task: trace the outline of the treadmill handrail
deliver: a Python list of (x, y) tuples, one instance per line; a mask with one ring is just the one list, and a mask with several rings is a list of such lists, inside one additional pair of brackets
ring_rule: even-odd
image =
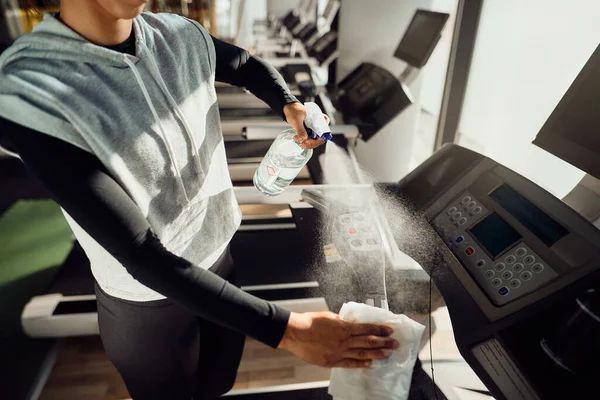
[(233, 188), (238, 204), (289, 204), (297, 202), (301, 199), (301, 194), (304, 189), (337, 189), (342, 188), (346, 189), (351, 188), (368, 188), (373, 186), (369, 184), (356, 184), (354, 185), (291, 185), (281, 194), (277, 196), (266, 196), (252, 186), (239, 187), (235, 186)]
[(277, 68), (292, 64), (308, 64), (311, 66), (318, 66), (318, 61), (313, 58), (302, 58), (270, 58), (263, 60)]
[[(291, 128), (288, 124), (283, 123), (279, 125), (251, 125), (243, 127), (243, 135), (249, 140), (256, 140), (275, 139), (283, 130)], [(348, 139), (353, 139), (359, 137), (359, 131), (357, 125), (345, 125), (341, 124), (339, 125), (332, 125), (331, 130), (332, 134), (343, 134)]]

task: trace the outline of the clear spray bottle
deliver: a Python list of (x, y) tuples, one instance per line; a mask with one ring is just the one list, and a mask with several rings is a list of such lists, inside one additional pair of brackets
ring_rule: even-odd
[[(266, 195), (273, 196), (278, 195), (284, 191), (293, 181), (312, 156), (312, 149), (304, 149), (296, 142), (293, 139), (296, 134), (295, 130), (291, 129), (285, 130), (275, 139), (254, 175), (254, 186), (261, 192)], [(325, 142), (331, 139), (331, 130), (321, 110), (317, 104), (308, 102), (304, 104), (307, 114), (304, 125), (309, 137), (313, 139), (321, 138)]]

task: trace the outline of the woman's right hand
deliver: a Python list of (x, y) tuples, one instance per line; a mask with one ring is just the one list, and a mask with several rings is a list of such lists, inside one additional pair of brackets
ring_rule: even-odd
[(393, 332), (392, 328), (383, 325), (354, 323), (342, 320), (339, 315), (329, 312), (319, 312), (317, 313), (291, 313), (287, 328), (281, 341), (279, 347), (289, 351), (305, 361), (322, 367), (361, 368), (369, 367), (372, 360), (389, 358), (393, 350), (399, 347), (398, 342), (389, 337)]

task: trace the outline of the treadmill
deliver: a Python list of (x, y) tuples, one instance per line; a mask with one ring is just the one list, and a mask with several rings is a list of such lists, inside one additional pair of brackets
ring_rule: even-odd
[[(297, 56), (289, 57), (289, 52), (281, 51), (276, 51), (273, 58), (268, 54), (257, 54), (278, 69), (286, 81), (293, 94), (300, 98), (304, 95), (299, 86), (308, 81), (315, 86), (322, 86), (317, 83), (326, 80), (324, 71), (338, 57), (337, 44), (337, 32), (331, 29), (331, 25), (336, 17), (340, 6), (339, 0), (330, 0), (322, 17), (323, 22), (319, 24), (310, 22), (301, 26), (297, 33), (292, 33), (294, 42), (302, 42), (301, 51)], [(269, 109), (265, 104), (241, 88), (233, 87), (226, 84), (217, 83), (216, 86), (219, 103), (224, 112), (222, 113), (226, 119), (244, 118), (246, 115), (250, 120), (258, 116), (256, 109)], [(294, 19), (296, 26), (301, 25), (298, 18)], [(269, 116), (268, 111), (265, 111), (265, 121)], [(324, 75), (320, 80), (314, 75)], [(238, 111), (240, 109), (253, 109), (246, 111)], [(296, 15), (293, 10), (288, 15)], [(238, 109), (233, 112), (232, 108)], [(314, 70), (320, 68), (319, 72)]]
[(356, 125), (359, 129), (361, 137), (365, 142), (371, 139), (374, 135), (413, 103), (410, 85), (416, 78), (429, 59), (441, 37), (442, 33), (450, 14), (418, 9), (415, 13), (400, 42), (393, 56), (408, 64), (398, 78), (381, 66), (370, 62), (364, 62), (340, 81), (330, 95), (332, 103), (338, 113), (338, 120), (343, 123)]
[[(353, 236), (361, 229), (362, 220), (354, 218), (343, 222), (347, 210), (338, 207), (339, 193), (375, 192), (375, 196), (359, 197), (373, 202), (385, 226), (378, 232), (389, 244), (418, 263), (418, 268), (407, 268), (404, 263), (385, 263), (386, 299), (390, 310), (399, 313), (411, 311), (413, 297), (422, 302), (428, 300), (422, 285), (434, 283), (444, 297), (452, 322), (456, 343), (464, 359), (489, 390), (486, 394), (500, 400), (525, 400), (587, 398), (597, 390), (600, 350), (598, 323), (600, 312), (600, 230), (582, 215), (533, 182), (492, 159), (457, 145), (449, 144), (440, 149), (399, 182), (348, 186), (291, 186), (279, 197), (265, 197), (252, 188), (235, 188), (240, 204), (289, 204), (290, 215), (283, 216), (283, 221), (267, 221), (273, 227), (268, 249), (291, 248), (282, 232), (294, 232), (302, 250), (298, 258), (282, 257), (294, 268), (281, 268), (281, 263), (273, 265), (258, 252), (267, 241), (259, 240), (247, 249), (233, 243), (234, 252), (256, 251), (248, 256), (264, 264), (271, 282), (293, 275), (304, 285), (286, 286), (283, 290), (308, 289), (318, 291), (333, 312), (344, 301), (366, 301), (373, 297), (356, 287), (369, 276), (344, 273), (359, 257), (353, 256), (369, 243)], [(537, 136), (536, 143), (600, 179), (600, 147), (591, 129), (574, 131), (564, 121), (580, 120), (599, 125), (593, 108), (581, 107), (599, 86), (600, 47), (594, 53)], [(227, 397), (246, 399), (289, 399), (326, 398), (328, 381), (307, 384), (233, 391)], [(45, 308), (34, 298), (25, 308), (22, 317), (24, 327), (31, 335), (33, 325), (63, 318), (86, 318), (90, 306), (77, 299), (66, 308), (55, 302)], [(436, 388), (417, 362), (413, 375), (410, 399), (440, 398), (454, 388)], [(332, 258), (332, 237), (314, 234), (330, 216), (325, 213), (337, 213), (349, 235), (345, 243), (334, 243), (339, 257)], [(73, 259), (82, 277), (89, 270)], [(419, 283), (414, 289), (406, 285), (407, 277)], [(574, 157), (582, 143), (587, 143), (581, 157)], [(89, 287), (71, 293), (88, 296)], [(296, 228), (286, 231), (285, 224)]]
[[(578, 306), (577, 299), (600, 285), (600, 231), (587, 220), (537, 185), (491, 159), (456, 145), (446, 145), (398, 183), (373, 185), (379, 198), (412, 209), (404, 225), (420, 233), (417, 238), (391, 225), (393, 242), (400, 251), (418, 262), (420, 269), (396, 267), (390, 262), (385, 270), (387, 298), (390, 310), (396, 313), (410, 312), (416, 302), (427, 304), (429, 277), (442, 294), (450, 312), (456, 342), (463, 358), (487, 387), (492, 397), (503, 400), (556, 398), (553, 393), (582, 397), (594, 387), (596, 364), (589, 365), (589, 374), (570, 376), (548, 354), (543, 344), (570, 328), (566, 323), (574, 318), (585, 318), (586, 313), (573, 314)], [(297, 279), (314, 284), (253, 292), (265, 298), (274, 298), (285, 292), (319, 292), (309, 296), (322, 296), (331, 310), (336, 311), (343, 301), (367, 301), (358, 281), (370, 278), (341, 272), (355, 257), (349, 246), (336, 246), (340, 259), (330, 260), (330, 237), (315, 237), (314, 232), (321, 225), (324, 211), (318, 204), (319, 197), (310, 197), (317, 190), (327, 198), (339, 190), (366, 190), (365, 186), (341, 187), (322, 186), (291, 187), (284, 193), (287, 199), (305, 195), (309, 202), (292, 202), (290, 208), (297, 235), (294, 239), (303, 244), (302, 251), (292, 257), (285, 255), (286, 263), (298, 264), (298, 268), (274, 266), (268, 271), (269, 279), (297, 274)], [(233, 391), (228, 397), (249, 399), (258, 398), (325, 398), (328, 382), (318, 382), (308, 385)], [(435, 398), (434, 391), (441, 400), (444, 388), (436, 388), (421, 367), (416, 365), (411, 389), (419, 393), (416, 398)], [(238, 251), (266, 266), (259, 237), (254, 233), (238, 241), (257, 240), (243, 248), (233, 240), (234, 257)], [(269, 249), (290, 247), (282, 245), (291, 239), (275, 229), (270, 238), (281, 241), (281, 246), (269, 245)], [(60, 314), (81, 310), (74, 304), (67, 307), (59, 305), (52, 312)], [(236, 192), (254, 202), (259, 194)], [(573, 331), (574, 341), (591, 331)], [(415, 282), (414, 288), (406, 285), (407, 276)], [(562, 376), (562, 380), (547, 380), (548, 376)], [(367, 243), (350, 243), (350, 246), (363, 246)], [(590, 317), (588, 324), (596, 322)]]

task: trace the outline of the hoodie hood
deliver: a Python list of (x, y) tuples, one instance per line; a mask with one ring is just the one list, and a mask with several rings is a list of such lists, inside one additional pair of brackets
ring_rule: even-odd
[[(37, 58), (41, 60), (48, 59), (111, 65), (117, 67), (126, 67), (124, 56), (130, 57), (132, 61), (136, 62), (140, 59), (136, 56), (123, 54), (92, 43), (65, 25), (56, 17), (57, 13), (45, 13), (42, 22), (36, 25), (31, 34), (23, 35), (0, 56), (0, 70), (23, 57)], [(145, 38), (144, 31), (140, 26), (139, 15), (134, 21), (133, 26), (136, 42), (136, 50), (139, 42), (143, 42)]]
[[(196, 22), (177, 15), (143, 13), (134, 20), (136, 56), (124, 54), (91, 43), (67, 27), (53, 15), (47, 14), (31, 33), (20, 38), (0, 56), (0, 116), (21, 125), (68, 142), (95, 155), (128, 193), (146, 216), (154, 231), (168, 250), (208, 269), (222, 253), (241, 222), (241, 214), (234, 195), (226, 159), (214, 86), (216, 54), (209, 34)], [(155, 299), (161, 296), (135, 281), (119, 263), (67, 216), (69, 222), (91, 261), (94, 275), (101, 288), (111, 295), (135, 301)]]

